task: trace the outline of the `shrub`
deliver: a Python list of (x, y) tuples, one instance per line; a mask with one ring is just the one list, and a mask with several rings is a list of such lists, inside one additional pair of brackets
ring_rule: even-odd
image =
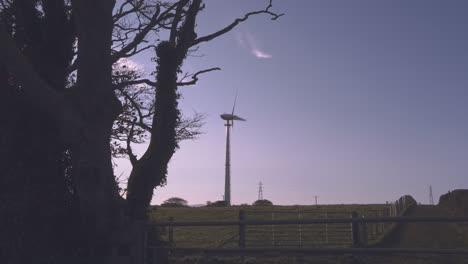
[(164, 201), (161, 205), (163, 207), (188, 207), (188, 202), (184, 199), (177, 197), (173, 197)]
[(219, 201), (212, 202), (209, 204), (207, 204), (207, 207), (226, 207), (227, 205), (226, 201), (221, 200)]
[(265, 199), (261, 200), (258, 200), (256, 201), (251, 205), (256, 206), (271, 206), (274, 204), (270, 201)]

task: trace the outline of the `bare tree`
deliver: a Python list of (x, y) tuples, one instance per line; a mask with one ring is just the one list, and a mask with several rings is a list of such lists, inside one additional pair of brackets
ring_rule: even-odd
[[(161, 114), (153, 116), (153, 124), (149, 147), (141, 159), (136, 161), (128, 182), (127, 200), (129, 204), (130, 214), (136, 217), (144, 215), (144, 211), (150, 202), (155, 187), (165, 182), (167, 171), (167, 165), (178, 145), (175, 139), (175, 127), (179, 119), (178, 102), (178, 89), (177, 74), (190, 50), (197, 46), (214, 39), (230, 31), (240, 23), (247, 20), (250, 16), (261, 14), (267, 14), (274, 20), (282, 15), (271, 12), (272, 3), (270, 1), (265, 9), (247, 13), (243, 17), (236, 19), (230, 24), (210, 34), (203, 36), (198, 36), (195, 30), (196, 24), (196, 18), (199, 12), (204, 7), (201, 0), (183, 0), (176, 3), (174, 15), (170, 20), (170, 29), (168, 39), (159, 43), (156, 49), (157, 67), (156, 84), (156, 112)], [(167, 141), (160, 141), (161, 138), (172, 139)]]
[[(132, 144), (139, 144), (147, 142), (152, 130), (152, 118), (155, 113), (155, 84), (149, 80), (141, 78), (146, 74), (142, 69), (139, 69), (124, 60), (119, 60), (113, 67), (113, 82), (115, 89), (117, 95), (122, 104), (122, 112), (114, 123), (111, 145), (112, 152), (114, 157), (128, 157), (133, 165), (136, 157), (132, 150)], [(195, 111), (191, 117), (181, 117), (176, 126), (176, 141), (179, 142), (183, 140), (194, 140), (202, 133), (201, 129), (204, 123), (204, 114)], [(197, 73), (192, 75), (192, 81), (180, 82), (179, 86), (195, 84), (197, 79)]]
[[(196, 18), (204, 6), (200, 0), (158, 1), (128, 0), (120, 2), (116, 8), (114, 0), (0, 0), (0, 117), (4, 125), (0, 130), (0, 181), (9, 191), (0, 196), (7, 209), (0, 208), (2, 214), (13, 208), (25, 220), (16, 226), (23, 227), (32, 225), (34, 229), (26, 228), (25, 235), (17, 238), (12, 233), (4, 239), (12, 246), (10, 238), (18, 239), (16, 246), (8, 248), (8, 261), (15, 263), (28, 263), (42, 261), (57, 261), (54, 256), (63, 256), (62, 262), (68, 260), (66, 250), (83, 247), (86, 252), (84, 259), (77, 258), (76, 263), (105, 263), (106, 259), (97, 249), (109, 247), (119, 239), (126, 239), (137, 245), (137, 229), (141, 228), (155, 187), (165, 183), (168, 163), (182, 139), (195, 137), (202, 120), (201, 116), (184, 121), (178, 108), (179, 94), (177, 87), (196, 83), (200, 74), (219, 69), (211, 68), (192, 74), (189, 81), (178, 79), (184, 61), (188, 54), (199, 46), (228, 32), (251, 16), (265, 14), (276, 20), (280, 15), (271, 11), (272, 5), (270, 0), (265, 9), (250, 12), (208, 35), (200, 36), (196, 33)], [(129, 58), (141, 52), (155, 49), (155, 80), (131, 71), (123, 72), (114, 66), (121, 58)], [(112, 155), (127, 153), (133, 166), (128, 182), (126, 200), (120, 196), (111, 161)], [(140, 158), (133, 154), (131, 144), (149, 140), (146, 152)], [(41, 210), (32, 210), (40, 202), (57, 211), (49, 216), (40, 215)], [(63, 219), (63, 227), (71, 236), (55, 236), (57, 225), (55, 219)], [(30, 209), (37, 213), (37, 223), (27, 222), (32, 218), (26, 209)], [(114, 153), (110, 145), (113, 139), (125, 142), (123, 146), (114, 146)], [(16, 225), (7, 221), (1, 226), (2, 231)], [(158, 36), (164, 30), (167, 38), (163, 40)], [(42, 241), (38, 249), (32, 241)]]

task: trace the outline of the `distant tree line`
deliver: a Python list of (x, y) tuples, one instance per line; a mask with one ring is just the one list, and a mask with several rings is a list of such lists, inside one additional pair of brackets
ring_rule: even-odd
[[(189, 207), (188, 202), (188, 201), (182, 198), (178, 197), (172, 197), (162, 202), (160, 207)], [(209, 201), (206, 202), (206, 207), (226, 207), (227, 205), (226, 201), (222, 200), (218, 200), (213, 202)], [(264, 200), (258, 200), (253, 203), (252, 202), (252, 206), (272, 206), (273, 204), (272, 202), (266, 199), (262, 199)], [(241, 204), (241, 206), (250, 206), (247, 204)]]
[[(264, 200), (258, 200), (253, 203), (252, 202), (252, 206), (272, 206), (273, 204), (272, 202), (266, 199), (262, 199)], [(218, 201), (212, 202), (208, 201), (206, 206), (209, 207), (222, 207), (227, 206), (226, 202), (222, 200), (220, 200)], [(244, 203), (239, 206), (249, 206), (249, 204)]]

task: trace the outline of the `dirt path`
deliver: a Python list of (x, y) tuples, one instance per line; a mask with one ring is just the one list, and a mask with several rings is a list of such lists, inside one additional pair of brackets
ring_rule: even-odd
[[(379, 247), (422, 248), (453, 249), (468, 249), (468, 234), (467, 229), (462, 228), (462, 224), (454, 223), (439, 223), (422, 222), (418, 223), (409, 223), (399, 225), (384, 241)], [(385, 257), (375, 257), (363, 258), (367, 260), (360, 263), (380, 263), (391, 264), (395, 263), (402, 264), (464, 264), (468, 263), (468, 256), (435, 255), (426, 255), (389, 256)], [(408, 212), (407, 216), (449, 216), (450, 212), (443, 208), (436, 206), (419, 205), (414, 207)]]

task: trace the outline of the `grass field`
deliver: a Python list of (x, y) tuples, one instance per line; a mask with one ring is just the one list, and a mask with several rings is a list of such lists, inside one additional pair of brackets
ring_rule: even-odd
[[(356, 212), (360, 215), (367, 217), (372, 216), (387, 216), (389, 212), (388, 205), (382, 204), (373, 204), (371, 205), (330, 205), (308, 206), (274, 206), (256, 207), (250, 206), (182, 208), (173, 208), (157, 207), (152, 210), (150, 217), (151, 221), (166, 221), (171, 217), (176, 221), (202, 221), (225, 220), (238, 220), (240, 210), (245, 210), (245, 220), (281, 220), (327, 218), (350, 218), (352, 212)], [(246, 226), (246, 247), (262, 247), (266, 246), (285, 247), (297, 246), (304, 247), (316, 247), (320, 246), (339, 247), (346, 247), (352, 245), (351, 228), (350, 224), (313, 224), (307, 225), (257, 226)], [(208, 247), (212, 248), (231, 247), (238, 247), (238, 226), (218, 226), (216, 227), (174, 227), (174, 242), (177, 247)], [(368, 238), (369, 242), (379, 239), (387, 227), (382, 224), (368, 225)], [(168, 239), (167, 229), (162, 229), (163, 239)]]
[[(151, 221), (166, 221), (170, 216), (175, 221), (201, 221), (224, 220), (238, 220), (239, 210), (245, 210), (246, 219), (293, 219), (348, 217), (354, 211), (365, 217), (376, 216), (388, 216), (390, 206), (379, 204), (373, 205), (332, 205), (310, 206), (235, 207), (165, 208), (158, 207), (152, 210)], [(351, 231), (350, 224), (343, 225), (327, 224), (312, 224), (314, 225), (292, 226), (253, 226), (247, 227), (246, 232), (247, 247), (292, 247), (301, 246), (305, 248), (310, 247), (346, 247), (351, 245)], [(319, 263), (330, 264), (334, 263), (349, 264), (363, 263), (402, 264), (468, 264), (468, 260), (462, 256), (452, 255), (423, 255), (414, 255), (355, 256), (347, 255), (325, 256), (267, 256), (242, 258), (238, 257), (213, 257), (209, 258), (197, 256), (175, 256), (171, 258), (172, 263), (209, 263), (244, 264), (265, 263), (278, 264)], [(396, 228), (385, 240), (383, 247), (409, 247), (446, 248), (466, 248), (468, 244), (468, 228), (466, 224), (443, 223), (438, 224), (428, 223), (415, 224), (409, 223)], [(188, 247), (229, 248), (238, 246), (238, 226), (222, 226), (220, 227), (180, 227), (174, 228), (174, 241), (176, 247)], [(418, 216), (431, 215), (447, 216), (452, 215), (442, 208), (433, 206), (419, 206), (410, 211), (410, 215)], [(380, 240), (385, 232), (390, 230), (391, 225), (373, 224), (368, 224), (367, 229), (369, 244)], [(163, 239), (167, 239), (167, 228), (163, 233)]]

